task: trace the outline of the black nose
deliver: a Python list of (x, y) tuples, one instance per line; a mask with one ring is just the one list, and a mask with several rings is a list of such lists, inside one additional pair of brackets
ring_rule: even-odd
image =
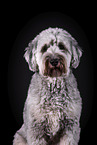
[(58, 64), (58, 59), (51, 59), (50, 62), (52, 66), (57, 66)]

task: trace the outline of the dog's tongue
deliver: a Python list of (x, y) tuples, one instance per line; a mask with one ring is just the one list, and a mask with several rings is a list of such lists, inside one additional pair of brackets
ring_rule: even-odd
[(60, 76), (60, 72), (58, 68), (54, 68), (52, 71), (52, 75), (53, 77), (57, 77)]
[(55, 69), (52, 70), (52, 75), (55, 76), (57, 75), (57, 70)]

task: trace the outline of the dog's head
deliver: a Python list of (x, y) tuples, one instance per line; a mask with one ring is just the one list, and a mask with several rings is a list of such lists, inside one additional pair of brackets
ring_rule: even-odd
[(66, 31), (62, 29), (56, 28), (50, 28), (43, 31), (38, 35), (36, 36), (34, 40), (31, 41), (26, 49), (24, 56), (29, 65), (30, 70), (35, 71), (33, 72), (39, 71), (40, 74), (45, 76), (54, 77), (58, 77), (63, 75), (64, 73), (66, 76), (68, 75), (70, 71), (70, 67), (76, 68), (79, 64), (80, 58), (82, 56), (82, 52), (76, 40)]

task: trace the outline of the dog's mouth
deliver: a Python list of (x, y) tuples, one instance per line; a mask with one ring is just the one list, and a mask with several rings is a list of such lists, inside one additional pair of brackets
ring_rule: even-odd
[(56, 77), (62, 76), (62, 74), (67, 72), (66, 67), (66, 62), (62, 57), (60, 58), (48, 58), (45, 62), (45, 69), (44, 74), (45, 76)]

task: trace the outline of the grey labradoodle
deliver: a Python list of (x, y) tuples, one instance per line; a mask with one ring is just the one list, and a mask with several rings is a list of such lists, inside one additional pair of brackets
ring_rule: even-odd
[(13, 145), (78, 145), (79, 140), (80, 136), (80, 126), (79, 122), (81, 113), (82, 105), (82, 100), (79, 92), (77, 88), (77, 83), (75, 78), (72, 72), (71, 68), (75, 68), (79, 65), (80, 57), (82, 56), (82, 52), (76, 40), (66, 31), (60, 28), (48, 28), (35, 37), (29, 44), (25, 51), (24, 56), (29, 65), (29, 69), (36, 73), (32, 77), (31, 82), (29, 86), (27, 97), (24, 108), (23, 114), (23, 118), (24, 122), (22, 126), (16, 133), (13, 141)]

